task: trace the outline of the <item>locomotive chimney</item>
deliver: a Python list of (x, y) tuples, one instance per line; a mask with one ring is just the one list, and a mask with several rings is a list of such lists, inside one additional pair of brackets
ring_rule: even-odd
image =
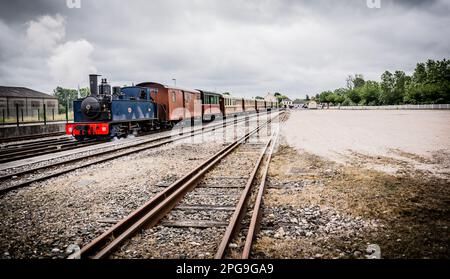
[(90, 88), (91, 96), (95, 97), (98, 96), (98, 76), (100, 76), (101, 75), (92, 74), (90, 76), (89, 74), (90, 84)]

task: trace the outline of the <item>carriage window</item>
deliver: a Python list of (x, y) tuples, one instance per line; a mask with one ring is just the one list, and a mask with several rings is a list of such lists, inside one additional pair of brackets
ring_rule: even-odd
[(174, 104), (176, 101), (176, 92), (174, 91), (172, 91), (172, 100)]
[(147, 94), (146, 90), (142, 90), (140, 94), (140, 98), (145, 100), (146, 98), (147, 100)]

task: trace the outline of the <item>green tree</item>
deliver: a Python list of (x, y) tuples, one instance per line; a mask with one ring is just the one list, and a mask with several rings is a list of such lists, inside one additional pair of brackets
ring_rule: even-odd
[(356, 104), (360, 103), (361, 99), (360, 93), (361, 89), (359, 88), (351, 90), (350, 89), (347, 93), (346, 97), (350, 100), (351, 104)]
[[(54, 96), (58, 97), (59, 105), (59, 113), (65, 113), (66, 108), (66, 104), (68, 104), (69, 108), (73, 107), (73, 101), (77, 99), (78, 99), (78, 90), (76, 89), (70, 89), (59, 87), (57, 87), (54, 91)], [(89, 88), (84, 88), (80, 89), (80, 97), (83, 98), (89, 95), (91, 93), (90, 92)]]
[(320, 93), (317, 99), (320, 103), (329, 103), (330, 101), (330, 99), (329, 98), (332, 93), (331, 91), (327, 91)]
[(450, 103), (450, 60), (443, 59), (442, 61), (429, 60), (425, 63), (418, 63), (412, 76), (406, 75), (404, 71), (398, 70), (393, 73), (386, 71), (382, 74), (380, 83), (373, 81), (365, 81), (362, 74), (351, 75), (346, 78), (347, 88), (340, 88), (333, 91), (325, 91), (316, 95), (315, 99), (321, 102), (326, 103), (340, 104), (345, 106), (358, 104), (369, 105), (390, 105), (406, 103), (413, 104)]
[(408, 103), (417, 104), (423, 103), (427, 104), (432, 103), (450, 103), (450, 62), (445, 59), (441, 61), (428, 60), (426, 63), (418, 63), (411, 80), (405, 82), (405, 91), (404, 102)]
[(360, 88), (364, 86), (365, 82), (364, 78), (362, 74), (355, 74), (355, 76), (353, 80), (353, 85), (355, 89)]
[(274, 96), (276, 97), (279, 104), (281, 104), (281, 103), (283, 100), (288, 98), (288, 97), (279, 93), (277, 93), (279, 94)]
[(392, 94), (393, 101), (392, 99), (393, 104), (398, 104), (402, 103), (405, 95), (405, 87), (406, 83), (409, 79), (403, 71), (396, 71), (394, 74), (394, 86)]
[(424, 63), (418, 63), (415, 69), (412, 79), (413, 82), (417, 84), (424, 83), (427, 81), (427, 76), (426, 67)]
[(360, 91), (360, 98), (361, 96), (360, 104), (372, 106), (373, 105), (379, 105), (380, 96), (381, 92), (379, 83), (375, 81), (367, 81)]
[(395, 81), (393, 74), (388, 71), (385, 71), (381, 77), (381, 91), (380, 100), (382, 104), (387, 105), (393, 104), (394, 100), (393, 91), (394, 91)]

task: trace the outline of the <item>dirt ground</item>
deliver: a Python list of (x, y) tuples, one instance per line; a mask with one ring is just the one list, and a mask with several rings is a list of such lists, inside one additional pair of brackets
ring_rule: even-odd
[[(358, 161), (373, 169), (391, 173), (397, 173), (399, 161), (407, 163), (416, 169), (427, 171), (438, 176), (450, 178), (450, 111), (355, 111), (320, 110), (316, 111), (293, 111), (283, 131), (287, 144), (300, 151), (305, 151), (339, 163), (352, 163)], [(363, 157), (367, 157), (368, 161), (364, 162)], [(380, 160), (379, 157), (386, 159), (391, 160)], [(438, 165), (434, 163), (440, 161)]]
[[(346, 150), (347, 159), (345, 162), (334, 160), (334, 156), (326, 157), (327, 152), (333, 154), (332, 142), (329, 151), (314, 155), (314, 148), (309, 148), (313, 139), (308, 139), (304, 150), (301, 141), (292, 146), (291, 129), (282, 136), (279, 149), (272, 159), (270, 170), (269, 188), (265, 198), (265, 219), (277, 216), (271, 223), (269, 229), (263, 227), (255, 246), (255, 255), (259, 257), (280, 258), (366, 258), (374, 255), (372, 251), (367, 250), (370, 245), (378, 245), (382, 258), (450, 258), (450, 236), (449, 232), (450, 220), (450, 181), (447, 172), (449, 157), (445, 151), (449, 138), (439, 139), (445, 143), (429, 148), (430, 156), (420, 152), (414, 153), (409, 149), (404, 150), (394, 144), (390, 146), (382, 140), (391, 138), (382, 136), (371, 140), (387, 147), (377, 154), (365, 152), (359, 148)], [(360, 138), (356, 135), (345, 135), (352, 138), (357, 148)], [(286, 224), (283, 216), (288, 216), (294, 223)], [(414, 141), (414, 131), (410, 131), (410, 141)], [(326, 125), (334, 125), (332, 116)], [(339, 143), (334, 151), (342, 152)], [(394, 152), (400, 157), (390, 157)], [(376, 168), (372, 166), (385, 166), (385, 168)], [(384, 153), (390, 148), (392, 153)], [(323, 139), (316, 141), (320, 145)], [(285, 237), (280, 237), (280, 230)], [(430, 167), (421, 168), (425, 164)], [(401, 143), (397, 138), (396, 144)], [(314, 131), (311, 135), (317, 135)]]

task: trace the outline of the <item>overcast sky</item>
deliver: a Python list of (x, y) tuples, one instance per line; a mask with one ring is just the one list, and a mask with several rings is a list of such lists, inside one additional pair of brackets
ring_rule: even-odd
[(66, 0), (0, 0), (0, 85), (24, 86), (49, 93), (57, 86), (76, 88), (78, 84), (88, 87), (88, 73), (99, 73), (108, 78), (114, 86), (150, 81), (172, 84), (175, 77), (178, 86), (230, 92), (234, 95), (251, 97), (271, 92), (282, 92), (293, 98), (345, 86), (345, 79), (348, 74), (361, 73), (368, 79), (378, 80), (383, 71), (402, 69), (410, 73), (417, 62), (432, 59), (450, 58), (450, 0), (380, 0), (381, 8), (369, 8), (366, 0), (278, 0), (245, 0), (240, 1), (186, 0), (173, 1), (139, 0), (80, 0), (81, 8), (69, 8)]

